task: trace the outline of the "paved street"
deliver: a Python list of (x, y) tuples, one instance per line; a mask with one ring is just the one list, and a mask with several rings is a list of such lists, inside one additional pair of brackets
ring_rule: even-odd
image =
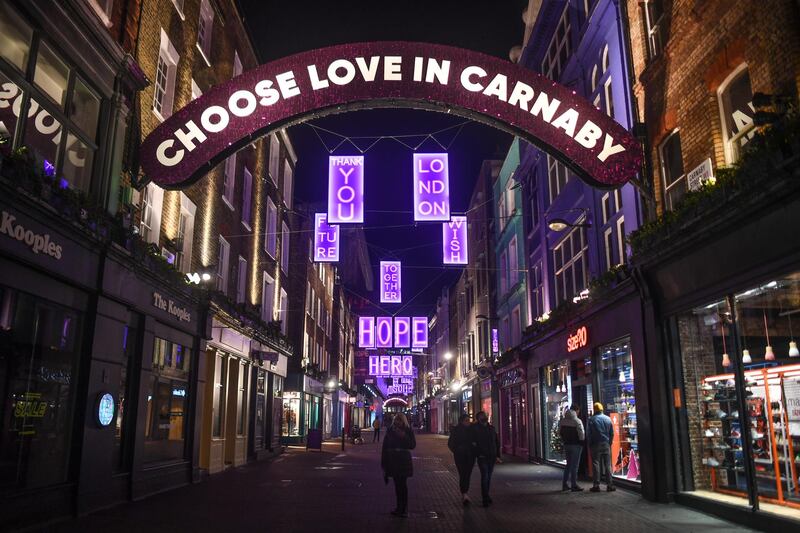
[[(323, 453), (293, 449), (275, 460), (230, 470), (204, 483), (175, 490), (52, 527), (48, 531), (69, 532), (87, 532), (270, 531), (289, 532), (335, 530), (382, 532), (387, 531), (489, 531), (498, 532), (563, 531), (622, 532), (661, 531), (702, 532), (747, 531), (731, 524), (679, 506), (646, 503), (637, 495), (621, 490), (613, 494), (584, 492), (577, 494), (560, 492), (560, 470), (546, 466), (507, 462), (496, 468), (493, 493), (495, 504), (489, 509), (474, 505), (464, 510), (458, 497), (457, 478), (443, 436), (420, 435), (414, 455), (415, 474), (410, 483), (410, 516), (406, 520), (388, 515), (394, 504), (393, 488), (383, 484), (379, 468), (379, 446), (370, 442), (360, 446), (349, 446), (344, 454), (338, 445), (325, 443)], [(477, 468), (473, 474), (471, 493), (473, 500), (480, 500)]]

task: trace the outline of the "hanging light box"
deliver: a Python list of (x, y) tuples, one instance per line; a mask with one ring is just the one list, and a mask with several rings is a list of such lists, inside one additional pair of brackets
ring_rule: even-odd
[(468, 264), (468, 249), (467, 226), (467, 220), (466, 216), (452, 216), (450, 221), (442, 224), (443, 228), (443, 263), (447, 265), (464, 265)]
[(364, 219), (364, 156), (329, 156), (328, 214), (327, 221), (330, 224), (351, 223), (363, 223)]
[(329, 225), (327, 222), (327, 215), (324, 213), (315, 213), (315, 234), (314, 257), (314, 262), (339, 262), (339, 257), (340, 227), (337, 225)]
[(380, 303), (401, 303), (401, 261), (380, 261)]
[(448, 153), (430, 153), (428, 154), (413, 154), (414, 221), (450, 221), (450, 215)]

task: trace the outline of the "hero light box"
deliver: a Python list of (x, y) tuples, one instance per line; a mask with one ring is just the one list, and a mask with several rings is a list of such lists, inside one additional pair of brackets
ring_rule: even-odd
[(450, 221), (449, 180), (448, 153), (431, 153), (429, 154), (413, 154), (414, 216), (414, 221)]
[(329, 156), (328, 214), (327, 220), (328, 224), (353, 223), (363, 223), (364, 219), (364, 156)]
[(425, 316), (407, 317), (358, 316), (358, 347), (370, 349), (379, 348), (408, 348), (419, 349), (428, 347), (428, 320)]
[(327, 215), (324, 213), (315, 213), (315, 234), (314, 257), (314, 262), (339, 262), (339, 257), (340, 227), (337, 225), (329, 225), (327, 222)]
[(380, 303), (401, 303), (401, 261), (380, 261), (380, 274), (381, 286)]
[(451, 265), (466, 265), (468, 261), (467, 221), (465, 216), (452, 216), (451, 220), (442, 224), (443, 228), (443, 263)]

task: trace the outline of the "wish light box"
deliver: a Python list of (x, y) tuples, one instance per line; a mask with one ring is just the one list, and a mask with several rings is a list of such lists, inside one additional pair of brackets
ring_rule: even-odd
[(450, 221), (449, 176), (448, 153), (433, 153), (431, 154), (413, 154), (414, 221)]
[(363, 223), (364, 219), (364, 156), (329, 156), (328, 214), (327, 222), (331, 224), (352, 223)]
[(450, 221), (442, 224), (443, 228), (443, 263), (447, 265), (466, 265), (468, 261), (467, 216), (453, 216)]

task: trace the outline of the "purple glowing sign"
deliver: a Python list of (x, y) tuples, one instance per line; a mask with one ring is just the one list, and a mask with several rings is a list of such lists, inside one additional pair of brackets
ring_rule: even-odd
[(498, 329), (494, 328), (491, 331), (491, 339), (492, 353), (496, 355), (499, 353), (499, 340)]
[(315, 213), (315, 234), (314, 257), (315, 262), (339, 262), (339, 245), (340, 229), (338, 225), (331, 225), (327, 224), (327, 215), (323, 213)]
[(377, 377), (413, 377), (413, 358), (409, 355), (394, 355), (390, 356), (386, 355), (380, 356), (369, 356), (369, 375)]
[(380, 286), (381, 288), (380, 303), (401, 303), (401, 261), (380, 261)]
[(329, 165), (328, 208), (328, 220), (331, 224), (350, 223), (363, 223), (364, 219), (364, 156), (329, 156)]
[(410, 317), (394, 317), (394, 347), (399, 348), (409, 348), (411, 340), (410, 339), (411, 321)]
[(414, 221), (445, 221), (450, 220), (448, 153), (434, 153), (432, 154), (413, 154), (414, 169), (413, 174), (414, 196)]
[(428, 322), (426, 317), (412, 317), (412, 348), (424, 348), (428, 346)]
[[(410, 106), (448, 112), (486, 122), (532, 143), (568, 165), (580, 178), (597, 187), (614, 187), (624, 184), (641, 170), (642, 150), (636, 138), (581, 95), (519, 64), (467, 50), (441, 45), (411, 42), (365, 42), (316, 49), (265, 63), (211, 89), (164, 120), (144, 141), (140, 149), (143, 173), (164, 189), (180, 189), (200, 179), (230, 155), (260, 137), (305, 119), (355, 109)], [(0, 120), (6, 120), (4, 110), (0, 109)], [(341, 223), (331, 215), (328, 223)]]
[(465, 216), (452, 216), (450, 221), (443, 223), (443, 264), (462, 265), (467, 265), (468, 259), (467, 220)]
[(359, 316), (359, 348), (375, 348), (375, 316)]
[(388, 348), (392, 347), (393, 341), (393, 330), (392, 317), (385, 317), (381, 316), (375, 318), (376, 340), (376, 348)]

